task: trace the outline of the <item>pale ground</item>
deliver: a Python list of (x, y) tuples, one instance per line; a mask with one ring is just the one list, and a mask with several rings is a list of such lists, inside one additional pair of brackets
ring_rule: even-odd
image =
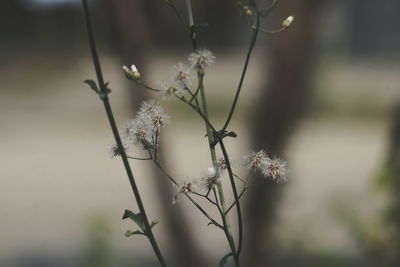
[[(26, 76), (15, 72), (17, 66), (10, 66), (9, 71), (2, 71), (2, 86), (0, 92), (0, 122), (1, 128), (0, 151), (0, 260), (30, 253), (61, 255), (67, 252), (77, 253), (85, 246), (88, 218), (92, 214), (105, 214), (112, 231), (112, 243), (118, 250), (127, 252), (135, 249), (137, 253), (149, 253), (149, 245), (143, 245), (144, 240), (128, 239), (123, 236), (124, 230), (135, 229), (131, 223), (121, 221), (121, 216), (125, 208), (136, 209), (120, 160), (108, 159), (106, 149), (112, 138), (101, 103), (81, 81), (94, 75), (88, 61), (81, 61), (71, 68), (66, 68), (49, 80), (39, 80), (42, 70), (32, 68)], [(343, 222), (337, 216), (337, 207), (345, 207), (367, 221), (377, 215), (384, 205), (385, 197), (373, 190), (372, 181), (384, 158), (387, 148), (388, 120), (361, 120), (346, 118), (317, 117), (305, 120), (291, 141), (287, 154), (291, 174), (282, 201), (276, 228), (276, 232), (283, 245), (288, 247), (300, 243), (305, 250), (334, 250), (348, 253), (357, 253), (356, 245)], [(169, 163), (179, 167), (174, 173), (184, 176), (195, 176), (209, 165), (206, 141), (199, 141), (204, 132), (202, 123), (198, 120), (191, 124), (173, 121), (162, 140), (167, 143)], [(346, 73), (336, 79), (329, 73), (324, 76), (333, 89), (329, 91), (333, 96), (336, 89), (339, 94), (347, 84), (351, 84), (351, 94), (376, 98), (379, 103), (393, 102), (394, 98), (400, 96), (393, 85), (400, 83), (400, 78), (393, 74), (385, 86), (385, 95), (372, 87), (379, 84), (375, 75), (370, 83), (364, 79), (366, 75), (362, 67), (354, 72), (357, 77), (351, 77)], [(122, 123), (131, 116), (125, 91), (120, 89), (124, 81), (118, 65), (108, 58), (105, 62), (107, 77), (113, 87), (112, 100), (118, 122)], [(222, 250), (214, 250), (224, 245), (223, 235), (205, 226), (206, 221), (186, 203), (181, 203), (189, 212), (199, 238), (204, 242), (215, 244), (205, 248), (210, 254), (220, 255)], [(133, 167), (151, 218), (163, 221), (154, 205), (155, 189), (143, 166), (148, 167), (152, 165), (134, 162)], [(233, 141), (228, 142), (229, 149), (239, 165), (242, 157), (248, 150), (248, 132), (244, 125), (236, 121), (234, 127), (239, 135), (236, 146)], [(236, 81), (229, 81), (217, 70), (230, 65), (232, 77), (239, 71), (232, 59), (227, 58), (218, 63), (208, 82), (217, 88), (233, 86)], [(261, 66), (259, 61), (250, 71), (247, 91), (241, 103), (256, 97)], [(174, 62), (164, 59), (154, 71), (159, 80), (169, 72), (162, 68)], [(162, 223), (156, 229), (156, 234), (161, 240), (161, 247), (169, 247), (163, 235), (164, 229)], [(221, 90), (215, 90), (215, 95), (222, 97)], [(387, 81), (387, 71), (385, 75), (380, 81)]]

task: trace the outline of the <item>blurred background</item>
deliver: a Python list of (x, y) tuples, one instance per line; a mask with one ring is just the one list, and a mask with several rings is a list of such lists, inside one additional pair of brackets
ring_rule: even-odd
[[(230, 127), (239, 137), (225, 141), (237, 168), (241, 168), (242, 157), (249, 151), (263, 148), (270, 154), (287, 159), (290, 170), (290, 182), (285, 185), (268, 184), (249, 193), (244, 199), (246, 234), (242, 266), (400, 266), (400, 35), (398, 31), (399, 0), (350, 0), (282, 0), (261, 27), (275, 30), (288, 15), (295, 15), (295, 22), (287, 31), (274, 35), (261, 34), (255, 50), (238, 107)], [(0, 267), (45, 266), (157, 266), (151, 247), (143, 237), (124, 237), (125, 230), (135, 230), (135, 224), (121, 220), (124, 209), (137, 210), (121, 161), (107, 157), (107, 145), (113, 140), (101, 102), (81, 81), (95, 78), (79, 0), (2, 0), (0, 4), (0, 126)], [(187, 36), (172, 10), (161, 0), (99, 0), (90, 2), (103, 70), (112, 90), (111, 101), (119, 125), (132, 118), (140, 102), (156, 95), (148, 94), (125, 79), (120, 66), (133, 63), (137, 65), (145, 81), (154, 86), (168, 77), (172, 65), (185, 61), (191, 49)], [(171, 185), (147, 162), (132, 162), (133, 168), (150, 218), (161, 222), (153, 229), (170, 266), (214, 266), (228, 250), (223, 234), (214, 228), (186, 201), (171, 206)], [(222, 126), (238, 83), (251, 32), (241, 19), (233, 0), (211, 1), (193, 1), (196, 21), (210, 24), (198, 33), (199, 45), (213, 51), (218, 59), (206, 75), (206, 89), (213, 123)], [(207, 142), (204, 137), (204, 124), (177, 100), (163, 103), (173, 120), (162, 136), (162, 155), (171, 173), (179, 177), (194, 177), (210, 165)], [(183, 1), (176, 1), (180, 10), (184, 11)], [(258, 1), (265, 7), (269, 2)]]

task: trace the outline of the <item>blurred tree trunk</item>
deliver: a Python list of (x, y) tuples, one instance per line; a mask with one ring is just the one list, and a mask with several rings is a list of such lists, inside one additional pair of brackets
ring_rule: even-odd
[[(144, 72), (146, 61), (145, 56), (150, 52), (150, 34), (152, 31), (149, 26), (148, 17), (153, 14), (146, 15), (147, 10), (156, 8), (149, 3), (143, 3), (142, 1), (122, 0), (107, 0), (108, 7), (110, 8), (112, 19), (115, 29), (117, 41), (117, 50), (123, 62), (121, 65), (135, 64), (143, 74)], [(164, 213), (162, 217), (167, 226), (169, 239), (170, 243), (168, 248), (162, 248), (165, 254), (168, 251), (173, 252), (174, 261), (179, 261), (181, 266), (203, 267), (208, 266), (205, 259), (191, 233), (191, 229), (188, 222), (179, 206), (171, 207), (172, 199), (171, 191), (172, 187), (170, 183), (163, 174), (153, 167), (150, 171), (155, 179), (158, 192), (158, 198), (161, 209)], [(132, 103), (135, 110), (148, 95), (145, 90), (137, 86), (132, 82), (127, 82), (131, 96)], [(160, 151), (164, 151), (161, 146)], [(169, 8), (165, 5), (164, 8)]]
[[(296, 123), (304, 115), (310, 96), (310, 80), (313, 66), (314, 42), (316, 29), (318, 8), (322, 0), (303, 0), (301, 1), (281, 1), (277, 9), (277, 25), (289, 15), (295, 15), (294, 24), (285, 32), (272, 36), (273, 44), (272, 50), (268, 58), (271, 62), (270, 67), (269, 79), (266, 83), (265, 87), (260, 96), (254, 112), (252, 130), (255, 150), (263, 148), (272, 156), (280, 156), (289, 138), (295, 129)], [(282, 187), (268, 182), (264, 187), (256, 189), (249, 194), (249, 200), (247, 204), (246, 217), (247, 221), (245, 239), (245, 266), (257, 267), (274, 266), (273, 262), (277, 252), (271, 232), (271, 226), (273, 222), (276, 204)]]

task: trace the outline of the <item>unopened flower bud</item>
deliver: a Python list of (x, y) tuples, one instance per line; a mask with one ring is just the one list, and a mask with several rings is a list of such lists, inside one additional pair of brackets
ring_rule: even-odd
[(134, 80), (138, 80), (142, 77), (141, 76), (135, 65), (131, 65), (131, 66), (129, 69), (127, 66), (123, 66), (122, 68), (124, 72), (128, 79)]
[(252, 10), (247, 6), (245, 6), (243, 7), (244, 13), (248, 16), (252, 16), (253, 14)]
[(286, 18), (282, 23), (282, 27), (287, 28), (291, 25), (294, 19), (294, 17), (292, 16), (290, 16)]

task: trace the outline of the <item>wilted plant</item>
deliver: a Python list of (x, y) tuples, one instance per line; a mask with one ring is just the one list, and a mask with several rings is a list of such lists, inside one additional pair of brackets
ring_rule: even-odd
[[(182, 197), (187, 199), (209, 220), (209, 224), (221, 229), (227, 240), (231, 250), (220, 260), (220, 266), (224, 265), (229, 257), (233, 258), (235, 266), (240, 266), (240, 258), (243, 242), (243, 220), (240, 202), (241, 197), (251, 188), (268, 180), (280, 183), (287, 182), (287, 171), (286, 164), (283, 160), (276, 158), (270, 158), (264, 150), (248, 153), (244, 158), (244, 164), (248, 169), (248, 176), (240, 177), (234, 168), (224, 143), (224, 139), (228, 137), (236, 137), (235, 132), (227, 130), (232, 118), (241, 92), (252, 52), (256, 42), (259, 32), (276, 33), (284, 30), (289, 27), (293, 20), (292, 15), (284, 20), (280, 29), (267, 31), (260, 28), (260, 19), (268, 15), (277, 4), (278, 0), (273, 0), (265, 9), (261, 9), (255, 0), (235, 0), (240, 15), (251, 30), (250, 44), (236, 92), (226, 120), (222, 128), (216, 127), (209, 119), (204, 79), (208, 68), (212, 66), (216, 58), (210, 50), (205, 48), (198, 48), (196, 30), (203, 25), (194, 23), (191, 0), (185, 0), (188, 22), (184, 20), (173, 0), (164, 0), (175, 12), (188, 33), (193, 51), (188, 57), (186, 64), (179, 63), (173, 66), (172, 75), (157, 88), (148, 85), (143, 82), (141, 74), (135, 65), (123, 66), (123, 71), (127, 78), (143, 88), (157, 94), (161, 99), (175, 98), (185, 104), (204, 121), (208, 140), (211, 159), (211, 166), (194, 179), (178, 179), (171, 176), (162, 163), (159, 154), (160, 134), (170, 121), (170, 117), (156, 100), (145, 101), (141, 106), (135, 118), (127, 123), (122, 129), (118, 129), (114, 119), (108, 96), (111, 91), (104, 81), (94, 39), (88, 7), (86, 0), (82, 0), (88, 31), (89, 41), (98, 82), (90, 80), (85, 81), (100, 97), (103, 102), (115, 139), (116, 143), (110, 146), (109, 153), (112, 158), (121, 157), (129, 179), (139, 210), (138, 214), (126, 209), (123, 219), (129, 218), (137, 224), (139, 230), (126, 232), (126, 236), (143, 235), (148, 238), (158, 259), (161, 266), (167, 266), (152, 232), (152, 228), (157, 222), (150, 222), (148, 218), (128, 160), (151, 160), (172, 183), (174, 192), (173, 203)], [(232, 232), (228, 215), (232, 209), (236, 209), (238, 224), (238, 237), (236, 241)], [(227, 174), (234, 199), (233, 203), (226, 203), (226, 194), (221, 186), (225, 179), (220, 179)], [(206, 199), (218, 212), (220, 218), (214, 218), (202, 205), (198, 203), (198, 199)], [(139, 147), (146, 153), (146, 157), (138, 157), (130, 152), (133, 146)], [(257, 181), (252, 175), (259, 172), (265, 177), (265, 181)], [(217, 158), (217, 150), (218, 146), (222, 155)]]

